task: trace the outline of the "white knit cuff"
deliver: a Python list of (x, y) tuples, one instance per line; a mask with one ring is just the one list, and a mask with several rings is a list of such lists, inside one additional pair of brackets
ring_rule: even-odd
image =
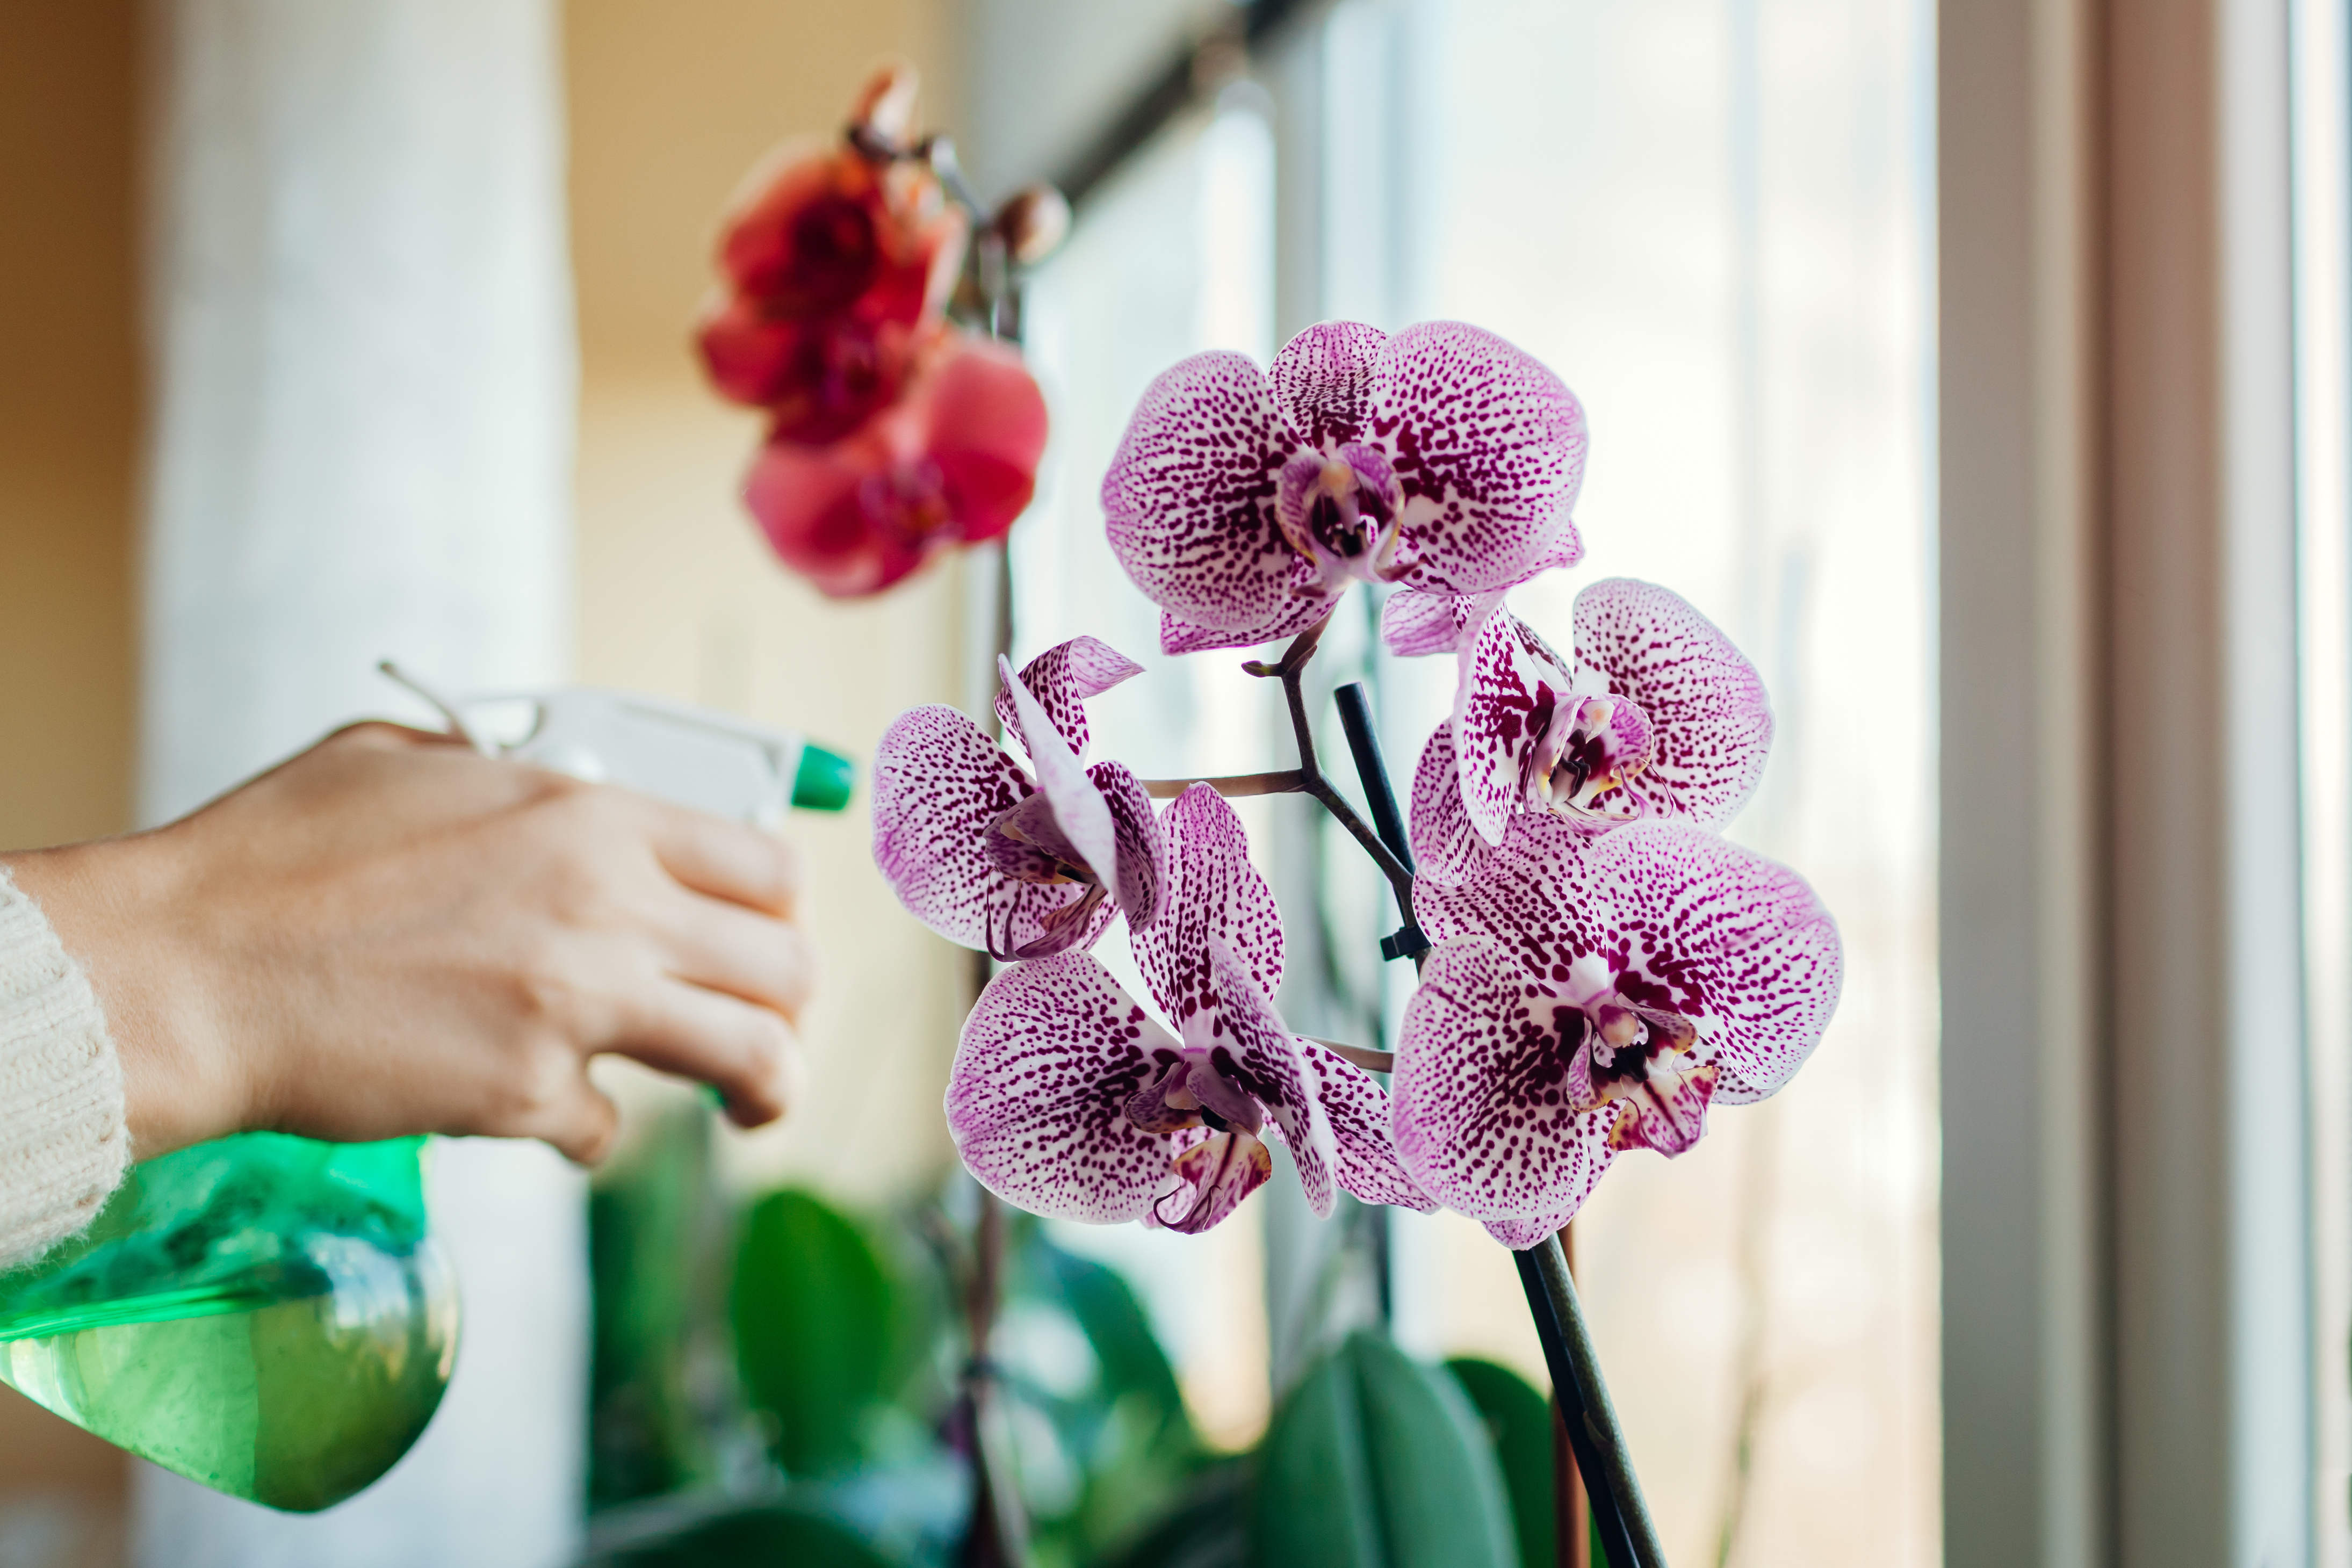
[(121, 1180), (130, 1154), (121, 1066), (96, 998), (80, 967), (68, 957), (39, 908), (0, 871), (0, 1268), (26, 1260), (89, 1223)]

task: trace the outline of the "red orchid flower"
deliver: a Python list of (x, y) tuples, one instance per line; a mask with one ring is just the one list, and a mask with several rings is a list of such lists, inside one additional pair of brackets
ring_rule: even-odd
[(746, 480), (745, 501), (779, 557), (831, 597), (845, 598), (877, 593), (908, 576), (940, 549), (1002, 538), (1029, 502), (1046, 436), (1046, 413), (1040, 391), (1011, 350), (948, 329), (933, 329), (898, 399), (842, 438), (819, 446), (780, 436), (764, 446)]
[(926, 321), (936, 321), (961, 267), (967, 224), (925, 162), (895, 155), (895, 131), (911, 112), (912, 70), (898, 66), (880, 72), (861, 95), (849, 135), (829, 144), (804, 140), (780, 146), (747, 177), (725, 217), (717, 258), (721, 281), (702, 312), (696, 337), (706, 368), (721, 395), (770, 412), (773, 437), (821, 442), (843, 436), (895, 399), (919, 367)]

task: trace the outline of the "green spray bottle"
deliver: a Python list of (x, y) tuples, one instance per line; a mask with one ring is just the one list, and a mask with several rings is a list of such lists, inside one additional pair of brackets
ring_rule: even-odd
[[(199, 1145), (136, 1165), (88, 1230), (30, 1265), (0, 1276), (0, 1377), (50, 1410), (137, 1455), (225, 1492), (289, 1511), (324, 1510), (373, 1484), (416, 1442), (437, 1407), (456, 1364), (461, 1320), (457, 1279), (431, 1228), (424, 1190), (425, 1137), (343, 1145), (257, 1132)], [(384, 672), (426, 697), (478, 751), (633, 789), (773, 829), (789, 807), (839, 811), (850, 798), (851, 764), (800, 737), (713, 712), (634, 694), (581, 688), (451, 705), (386, 664)]]

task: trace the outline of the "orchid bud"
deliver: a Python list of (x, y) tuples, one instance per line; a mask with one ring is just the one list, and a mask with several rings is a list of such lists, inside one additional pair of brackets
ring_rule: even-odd
[(919, 74), (912, 63), (901, 57), (890, 57), (874, 68), (853, 103), (849, 118), (850, 126), (894, 146), (903, 146), (912, 134), (916, 99), (919, 89)]
[(1003, 203), (993, 223), (1012, 258), (1024, 265), (1035, 264), (1052, 254), (1066, 238), (1072, 219), (1068, 203), (1058, 190), (1049, 183), (1036, 183), (1022, 187)]

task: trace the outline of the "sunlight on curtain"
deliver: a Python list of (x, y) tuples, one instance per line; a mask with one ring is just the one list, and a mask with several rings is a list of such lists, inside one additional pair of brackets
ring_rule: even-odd
[[(348, 718), (387, 712), (438, 724), (387, 687), (373, 665), (389, 654), (456, 691), (529, 688), (562, 678), (568, 639), (574, 350), (565, 227), (558, 8), (548, 0), (174, 1), (154, 7), (156, 162), (149, 235), (155, 384), (144, 550), (140, 817), (150, 823), (178, 815)], [(427, 1163), (435, 1221), (461, 1278), (466, 1313), (454, 1382), (418, 1446), (375, 1488), (317, 1516), (278, 1514), (148, 1465), (136, 1473), (133, 1556), (148, 1568), (384, 1568), (428, 1562), (452, 1568), (551, 1568), (576, 1557), (584, 1437), (587, 1298), (582, 1175), (544, 1145), (519, 1140), (438, 1139)]]
[[(1246, 96), (1209, 119), (1175, 129), (1089, 206), (1066, 248), (1036, 279), (1028, 305), (1028, 353), (1048, 395), (1054, 428), (1036, 503), (1014, 535), (1015, 664), (1081, 632), (1100, 637), (1144, 664), (1147, 674), (1088, 704), (1095, 758), (1118, 758), (1145, 777), (1252, 771), (1281, 765), (1268, 692), (1235, 670), (1243, 655), (1172, 660), (1159, 653), (1157, 610), (1129, 583), (1105, 542), (1098, 488), (1131, 411), (1149, 381), (1177, 360), (1211, 347), (1240, 350), (1265, 362), (1272, 352), (1272, 147), (1265, 116)], [(1264, 1203), (1255, 1201), (1206, 1236), (1055, 1223), (1056, 1242), (1118, 1266), (1137, 1287), (1174, 1363), (1192, 1413), (1212, 1441), (1238, 1448), (1253, 1441), (1267, 1418), (1268, 1391), (1261, 1239)], [(1132, 996), (1147, 998), (1121, 937), (1095, 949)], [(1265, 801), (1240, 802), (1261, 868), (1268, 871)]]
[[(1773, 1102), (1717, 1112), (1705, 1144), (1675, 1163), (1637, 1153), (1616, 1166), (1578, 1224), (1578, 1263), (1607, 1368), (1674, 1561), (1748, 1565), (1914, 1564), (1938, 1560), (1933, 810), (1930, 766), (1931, 10), (1916, 0), (1424, 0), (1350, 8), (1387, 58), (1349, 68), (1414, 110), (1392, 164), (1397, 318), (1461, 317), (1502, 332), (1553, 366), (1586, 402), (1593, 440), (1580, 515), (1587, 562), (1518, 592), (1521, 613), (1564, 645), (1575, 591), (1612, 574), (1666, 582), (1725, 626), (1759, 664), (1774, 696), (1779, 728), (1770, 771), (1732, 834), (1804, 870), (1842, 923), (1849, 967), (1840, 1015), (1810, 1067)], [(1441, 716), (1453, 673), (1420, 660), (1390, 674), (1391, 737), (1424, 735)], [(1426, 1309), (1457, 1338), (1498, 1312), (1501, 1283), (1479, 1300)], [(1420, 1282), (1442, 1296), (1463, 1278), (1449, 1270)], [(1414, 1249), (1399, 1248), (1411, 1291)]]

